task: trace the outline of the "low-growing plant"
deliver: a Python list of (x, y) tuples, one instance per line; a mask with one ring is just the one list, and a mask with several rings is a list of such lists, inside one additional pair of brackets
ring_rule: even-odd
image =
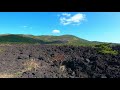
[(29, 60), (28, 60), (23, 64), (25, 68), (25, 71), (30, 71), (34, 69), (35, 71), (38, 67), (39, 69), (39, 65), (37, 61), (33, 59)]
[(5, 49), (4, 48), (0, 48), (0, 53), (5, 51)]
[(6, 73), (0, 73), (0, 78), (14, 78), (14, 74)]
[(109, 54), (116, 55), (118, 54), (118, 52), (114, 50), (113, 51), (111, 50), (112, 51), (105, 50), (101, 50), (100, 52), (105, 54)]
[(117, 51), (112, 49), (110, 45), (111, 44), (105, 44), (107, 43), (103, 44), (100, 44), (95, 46), (97, 49), (99, 53), (107, 54), (116, 55), (119, 53)]

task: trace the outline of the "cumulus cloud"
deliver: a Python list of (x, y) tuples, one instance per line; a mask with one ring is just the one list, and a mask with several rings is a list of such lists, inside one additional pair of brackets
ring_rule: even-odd
[(61, 15), (64, 16), (68, 17), (72, 15), (68, 13), (61, 13), (63, 14), (59, 14), (56, 16), (60, 17)]
[(63, 13), (60, 18), (60, 23), (64, 25), (70, 25), (68, 24), (78, 25), (87, 18), (86, 17), (84, 14), (79, 13), (72, 16), (70, 15), (72, 14), (64, 13)]
[(64, 13), (61, 15), (69, 17), (70, 16), (72, 15), (68, 13)]
[(53, 30), (52, 33), (56, 34), (60, 33), (60, 30)]

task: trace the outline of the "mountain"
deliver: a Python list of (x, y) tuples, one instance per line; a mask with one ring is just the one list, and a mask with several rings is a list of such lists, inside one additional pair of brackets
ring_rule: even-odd
[(91, 45), (103, 43), (103, 42), (90, 41), (80, 38), (77, 37), (73, 35), (63, 35), (59, 36), (45, 35), (37, 36), (31, 35), (17, 34), (2, 34), (4, 35), (0, 35), (0, 43), (9, 43), (7, 44), (11, 43), (9, 44), (14, 43), (22, 43), (35, 44), (39, 44), (37, 43), (42, 44), (55, 44), (60, 45), (64, 44), (73, 45)]

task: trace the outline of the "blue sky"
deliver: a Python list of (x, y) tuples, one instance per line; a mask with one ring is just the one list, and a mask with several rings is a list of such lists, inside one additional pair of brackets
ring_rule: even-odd
[(98, 41), (107, 42), (120, 43), (120, 12), (0, 12), (0, 34), (23, 34), (42, 35), (61, 35), (68, 34), (78, 36), (78, 37), (92, 41)]

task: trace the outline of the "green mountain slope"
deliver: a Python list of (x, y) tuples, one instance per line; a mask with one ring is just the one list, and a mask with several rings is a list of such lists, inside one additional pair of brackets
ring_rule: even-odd
[(9, 34), (11, 35), (0, 35), (0, 43), (45, 43), (43, 41), (29, 37), (24, 36), (20, 35), (15, 35)]
[(31, 35), (17, 34), (7, 34), (3, 35), (0, 35), (0, 43), (2, 44), (9, 43), (7, 44), (16, 43), (21, 43), (36, 44), (36, 43), (43, 44), (53, 44), (62, 45), (64, 44), (67, 45), (65, 44), (70, 45), (93, 45), (102, 43), (103, 42), (98, 42), (94, 41), (94, 42), (79, 38), (75, 36), (71, 35), (67, 35), (55, 36), (45, 35), (37, 36)]

